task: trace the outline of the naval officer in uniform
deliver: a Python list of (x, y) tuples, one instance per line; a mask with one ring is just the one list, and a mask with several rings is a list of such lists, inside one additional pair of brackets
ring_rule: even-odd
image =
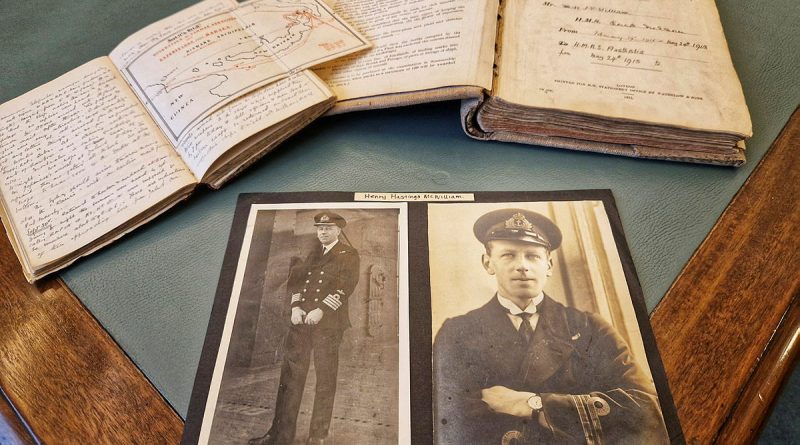
[(278, 445), (291, 444), (295, 435), (297, 418), (312, 354), (316, 372), (316, 388), (308, 441), (309, 445), (323, 444), (328, 435), (332, 413), (337, 381), (339, 347), (344, 332), (350, 325), (348, 310), (348, 299), (358, 283), (359, 275), (359, 256), (357, 250), (338, 239), (347, 221), (335, 212), (324, 211), (314, 215), (314, 223), (320, 244), (312, 250), (299, 268), (295, 268), (290, 277), (288, 286), (291, 304), (291, 325), (284, 344), (285, 351), (272, 426), (263, 437), (250, 440), (249, 445)]
[(625, 342), (611, 325), (596, 315), (564, 306), (542, 291), (553, 272), (552, 251), (559, 248), (562, 236), (557, 226), (545, 216), (525, 209), (503, 209), (486, 213), (473, 226), (474, 235), (486, 247), (481, 259), (485, 271), (496, 279), (497, 291), (484, 306), (460, 316), (446, 320), (437, 334), (434, 344), (435, 399), (434, 403), (436, 437), (442, 444), (520, 445), (560, 443), (577, 444), (660, 444), (669, 442), (654, 386), (649, 378), (634, 361)]

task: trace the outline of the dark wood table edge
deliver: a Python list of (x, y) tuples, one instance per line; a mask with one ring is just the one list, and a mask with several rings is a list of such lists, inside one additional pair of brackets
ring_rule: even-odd
[[(652, 313), (651, 320), (686, 438), (688, 443), (751, 443), (757, 439), (784, 382), (792, 371), (798, 356), (800, 285), (800, 238), (794, 235), (800, 230), (800, 140), (800, 108), (797, 108), (773, 144), (735, 196)], [(767, 276), (762, 273), (761, 282), (771, 284), (771, 288), (758, 292), (737, 294), (734, 304), (729, 299), (737, 287), (753, 287), (752, 274), (715, 270), (715, 261), (737, 249), (745, 249), (761, 242), (773, 242), (760, 251), (757, 260), (772, 265)], [(714, 352), (730, 349), (736, 338), (739, 347), (761, 334), (765, 340), (753, 356), (740, 355), (741, 362), (714, 362), (721, 355)], [(735, 378), (714, 381), (716, 370), (737, 368), (744, 370)], [(757, 323), (762, 312), (771, 314), (774, 323)], [(704, 341), (700, 354), (692, 355), (692, 343)], [(728, 400), (725, 408), (720, 410), (720, 397), (723, 393)], [(689, 361), (696, 364), (688, 373), (686, 367)], [(768, 214), (760, 220), (756, 219), (766, 208)], [(715, 336), (718, 341), (708, 341)]]
[(5, 289), (0, 301), (0, 326), (4, 327), (0, 337), (0, 387), (4, 395), (0, 403), (12, 406), (0, 410), (4, 422), (15, 427), (10, 432), (12, 443), (74, 444), (128, 444), (179, 443), (183, 428), (183, 420), (92, 314), (59, 278), (48, 279), (34, 285), (25, 281), (7, 238), (2, 234), (4, 242), (0, 247), (0, 289)]
[[(85, 443), (88, 438), (94, 443), (179, 443), (184, 423), (175, 411), (102, 326), (60, 279), (47, 279), (36, 285), (26, 283), (4, 233), (0, 245), (0, 288), (6, 290), (0, 300), (0, 326), (8, 327), (0, 335), (0, 386), (34, 438), (21, 438), (19, 443)], [(721, 442), (747, 443), (755, 438), (797, 356), (800, 325), (796, 285), (788, 298), (781, 298), (782, 314), (777, 325), (764, 327), (771, 332), (746, 377), (734, 390), (737, 402), (717, 421), (688, 422), (682, 418), (685, 436), (690, 443)], [(673, 323), (664, 317), (680, 313), (682, 296), (677, 293), (682, 281), (693, 280), (691, 264), (705, 252), (719, 247), (711, 236), (728, 221), (739, 216), (733, 209), (738, 201), (746, 198), (759, 199), (757, 194), (765, 191), (757, 186), (764, 178), (783, 168), (798, 168), (800, 160), (800, 113), (796, 110), (778, 138), (717, 222), (708, 237), (700, 246), (651, 316), (658, 344), (662, 350), (670, 351), (668, 345), (681, 343), (671, 338), (666, 325)], [(693, 394), (695, 381), (677, 374), (667, 365), (666, 370), (674, 393), (679, 414), (683, 415), (686, 408), (680, 401), (702, 394)], [(81, 370), (54, 383), (53, 373), (66, 368), (56, 366), (52, 374), (37, 375), (31, 370), (46, 369), (53, 364), (67, 365)], [(800, 198), (795, 196), (774, 204), (790, 211)], [(697, 299), (711, 298), (710, 294), (698, 292)], [(0, 416), (9, 416), (9, 410), (0, 410)], [(678, 339), (688, 342), (687, 334)], [(725, 344), (713, 344), (715, 349)], [(41, 332), (56, 333), (42, 336)], [(28, 430), (22, 427), (21, 436)]]
[(755, 441), (769, 416), (782, 387), (796, 366), (799, 351), (800, 331), (800, 297), (795, 295), (774, 335), (751, 375), (747, 384), (741, 391), (738, 402), (720, 430), (715, 441), (719, 443), (751, 443)]

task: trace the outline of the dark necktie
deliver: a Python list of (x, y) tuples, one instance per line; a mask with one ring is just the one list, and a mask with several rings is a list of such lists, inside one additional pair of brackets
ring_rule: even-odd
[(521, 323), (518, 331), (521, 338), (525, 344), (529, 344), (531, 339), (533, 335), (533, 331), (530, 324), (529, 320), (533, 314), (526, 312), (522, 312), (516, 315), (522, 318), (522, 323)]

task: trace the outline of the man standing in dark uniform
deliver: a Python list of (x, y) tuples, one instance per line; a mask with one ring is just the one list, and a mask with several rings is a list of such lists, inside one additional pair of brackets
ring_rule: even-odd
[(564, 306), (543, 293), (543, 289), (553, 270), (551, 252), (560, 246), (562, 236), (558, 227), (543, 215), (523, 209), (502, 209), (485, 214), (474, 223), (473, 233), (485, 247), (482, 263), (486, 271), (497, 279), (497, 292), (483, 307), (445, 321), (434, 341), (435, 417), (435, 436), (441, 444), (517, 445), (561, 443), (576, 444), (660, 444), (669, 442), (655, 389), (650, 379), (633, 360), (627, 345), (611, 325), (596, 315)]
[(288, 288), (291, 298), (291, 325), (284, 344), (285, 353), (282, 367), (273, 423), (266, 435), (249, 441), (249, 445), (290, 445), (295, 437), (297, 418), (312, 352), (316, 371), (316, 386), (313, 410), (308, 441), (309, 445), (323, 444), (328, 435), (331, 420), (337, 380), (339, 347), (344, 332), (350, 325), (347, 302), (359, 280), (359, 255), (355, 249), (338, 239), (347, 221), (336, 213), (325, 211), (315, 215), (314, 220), (320, 245), (310, 253), (300, 268), (296, 269), (290, 278)]

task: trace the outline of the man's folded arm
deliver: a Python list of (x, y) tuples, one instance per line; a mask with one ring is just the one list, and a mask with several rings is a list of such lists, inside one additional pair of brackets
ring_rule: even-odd
[(489, 407), (482, 399), (480, 383), (482, 379), (480, 366), (464, 347), (463, 340), (469, 336), (470, 332), (464, 332), (464, 325), (447, 319), (440, 329), (434, 342), (434, 350), (435, 398), (434, 414), (435, 430), (440, 443), (463, 443), (464, 438), (473, 437), (473, 430), (481, 425), (480, 420), (491, 414)]
[(541, 394), (544, 415), (549, 428), (555, 437), (578, 439), (603, 438), (607, 441), (635, 441), (639, 443), (667, 443), (667, 435), (656, 391), (652, 382), (635, 362), (626, 343), (609, 324), (594, 314), (590, 314), (587, 321), (590, 338), (585, 339), (593, 346), (588, 349), (586, 362), (590, 364), (588, 375), (597, 385), (584, 394), (559, 394), (549, 393)]

